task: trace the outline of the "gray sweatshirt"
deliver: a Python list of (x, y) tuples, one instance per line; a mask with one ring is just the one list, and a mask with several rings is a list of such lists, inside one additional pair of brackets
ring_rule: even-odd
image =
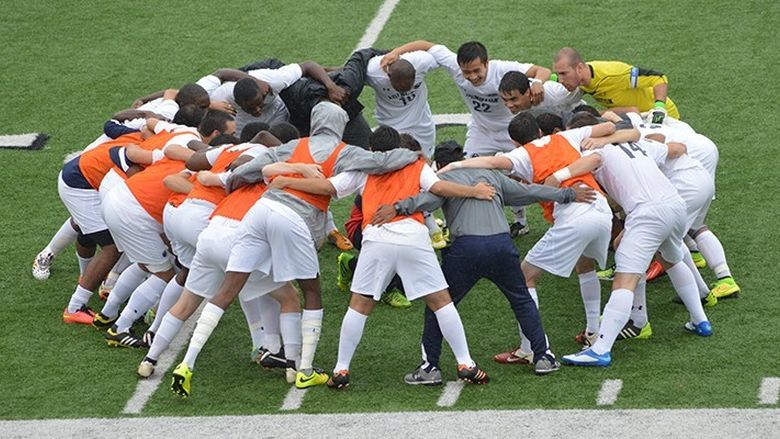
[[(339, 153), (334, 166), (334, 174), (350, 171), (360, 171), (369, 174), (380, 174), (398, 170), (419, 159), (419, 153), (405, 149), (397, 149), (387, 152), (371, 152), (359, 147), (348, 145)], [(343, 131), (348, 121), (347, 113), (338, 106), (329, 102), (321, 102), (313, 108), (311, 116), (311, 135), (309, 139), (309, 150), (315, 162), (322, 163), (329, 157), (341, 141)], [(288, 160), (299, 143), (298, 139), (273, 148), (269, 148), (249, 162), (237, 168), (229, 178), (227, 186), (233, 189), (242, 185), (263, 181), (262, 168), (275, 162)], [(327, 214), (304, 200), (283, 190), (272, 189), (265, 192), (263, 197), (286, 205), (298, 214), (308, 226), (315, 244), (318, 247), (325, 241)]]
[(407, 215), (419, 211), (432, 212), (441, 207), (452, 236), (486, 236), (510, 232), (502, 206), (515, 206), (526, 205), (541, 201), (555, 201), (561, 203), (568, 203), (574, 201), (576, 194), (572, 188), (560, 189), (534, 184), (523, 184), (509, 178), (497, 170), (461, 168), (440, 175), (440, 179), (471, 186), (484, 181), (496, 189), (497, 195), (490, 201), (471, 198), (445, 198), (426, 192), (400, 201), (395, 204), (397, 213)]

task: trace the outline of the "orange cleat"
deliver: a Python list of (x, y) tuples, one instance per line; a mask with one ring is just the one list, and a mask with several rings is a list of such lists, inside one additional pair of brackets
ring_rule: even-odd
[(653, 260), (650, 265), (648, 269), (646, 274), (647, 282), (652, 282), (660, 277), (665, 274), (665, 270), (659, 261)]
[(343, 252), (352, 250), (354, 247), (351, 241), (337, 229), (333, 229), (328, 235), (328, 241), (332, 244), (336, 246), (339, 250)]
[(69, 313), (66, 308), (63, 312), (63, 316), (62, 316), (64, 323), (71, 324), (78, 324), (91, 325), (95, 314), (93, 310), (89, 308), (85, 305), (84, 305), (75, 312)]

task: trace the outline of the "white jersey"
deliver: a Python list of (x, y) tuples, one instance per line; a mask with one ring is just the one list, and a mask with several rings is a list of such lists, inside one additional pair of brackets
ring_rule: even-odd
[(678, 200), (682, 202), (675, 188), (658, 167), (658, 163), (662, 163), (666, 160), (668, 149), (665, 144), (647, 140), (641, 140), (637, 142), (611, 145), (608, 145), (593, 152), (601, 156), (601, 166), (593, 173), (600, 184), (608, 193), (624, 210), (628, 214), (640, 205), (645, 204), (661, 203), (673, 200)]
[(259, 69), (246, 72), (251, 76), (268, 83), (274, 94), (273, 101), (270, 105), (266, 104), (263, 108), (262, 113), (259, 117), (252, 116), (239, 107), (234, 98), (234, 92), (235, 82), (230, 81), (223, 83), (214, 75), (208, 75), (200, 79), (197, 83), (207, 91), (212, 101), (226, 101), (236, 109), (236, 132), (239, 136), (246, 124), (254, 122), (264, 122), (272, 125), (289, 120), (289, 113), (279, 93), (291, 85), (302, 77), (302, 70), (298, 64), (290, 64), (278, 69)]
[(586, 103), (581, 99), (582, 94), (578, 87), (574, 92), (569, 92), (562, 84), (552, 81), (547, 81), (543, 83), (544, 95), (544, 99), (540, 104), (536, 105), (525, 111), (529, 112), (535, 116), (544, 113), (552, 113), (560, 116), (563, 112), (571, 112), (577, 106)]
[(506, 73), (512, 71), (518, 71), (525, 74), (533, 65), (514, 61), (489, 60), (486, 78), (481, 85), (475, 86), (464, 77), (457, 62), (457, 55), (444, 46), (436, 45), (428, 50), (438, 64), (448, 70), (459, 90), (472, 116), (469, 122), (464, 149), (467, 154), (490, 155), (500, 152), (511, 151), (514, 147), (509, 136), (507, 128), (513, 116), (503, 103), (499, 95), (498, 88), (501, 80)]
[[(173, 100), (165, 100), (162, 98), (157, 98), (146, 103), (139, 107), (138, 110), (149, 111), (153, 112), (166, 118), (172, 120), (178, 111), (179, 107), (177, 103)], [(129, 128), (140, 130), (146, 123), (146, 118), (138, 118), (124, 121), (120, 123)], [(99, 137), (85, 147), (83, 151), (84, 152), (88, 151), (108, 141), (113, 140), (108, 136), (102, 133)]]
[(428, 89), (424, 80), (427, 73), (439, 66), (433, 56), (423, 50), (402, 54), (401, 58), (411, 63), (416, 70), (414, 84), (411, 90), (407, 92), (398, 92), (392, 86), (389, 78), (385, 71), (381, 69), (380, 64), (384, 56), (376, 56), (368, 62), (366, 83), (374, 89), (376, 98), (375, 118), (379, 124), (390, 126), (400, 132), (412, 135), (421, 145), (426, 156), (430, 157), (433, 151), (436, 133), (435, 126), (428, 101)]

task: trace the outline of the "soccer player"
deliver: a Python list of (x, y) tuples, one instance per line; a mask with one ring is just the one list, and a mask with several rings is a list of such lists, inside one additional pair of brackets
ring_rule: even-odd
[(627, 107), (637, 107), (641, 112), (650, 111), (650, 123), (662, 123), (667, 114), (676, 119), (680, 118), (679, 112), (673, 101), (667, 96), (668, 88), (668, 79), (663, 73), (631, 65), (618, 61), (591, 61), (586, 63), (577, 50), (565, 46), (554, 56), (554, 70), (557, 75), (557, 80), (570, 91), (580, 90), (584, 93), (592, 95), (595, 100), (605, 107), (614, 111)]
[[(415, 41), (395, 49), (385, 56), (384, 64), (389, 65), (401, 54), (412, 51), (423, 50), (431, 54), (439, 65), (447, 69), (460, 92), (472, 116), (468, 124), (464, 150), (468, 157), (482, 156), (511, 151), (513, 146), (507, 132), (507, 127), (513, 115), (502, 103), (499, 94), (499, 83), (507, 72), (516, 71), (526, 74), (531, 81), (531, 94), (533, 103), (540, 104), (544, 97), (542, 83), (550, 78), (551, 70), (532, 64), (527, 64), (511, 61), (489, 60), (487, 49), (479, 42), (468, 42), (460, 46), (456, 54), (443, 45), (438, 45), (425, 41)], [(528, 225), (524, 208), (513, 209), (516, 221), (510, 226), (510, 234), (514, 237), (529, 233)]]
[(545, 113), (552, 113), (560, 116), (566, 112), (572, 112), (576, 106), (583, 102), (578, 93), (571, 93), (560, 83), (549, 81), (543, 82), (543, 100), (537, 103), (533, 103), (531, 92), (531, 83), (524, 73), (517, 71), (510, 71), (503, 76), (499, 85), (499, 94), (504, 104), (514, 116), (523, 111), (528, 111), (535, 116)]
[[(410, 215), (417, 211), (442, 207), (454, 243), (442, 253), (442, 268), (453, 302), (457, 306), (479, 279), (487, 278), (497, 286), (508, 300), (517, 320), (530, 340), (535, 359), (536, 374), (545, 374), (557, 370), (559, 366), (552, 354), (548, 354), (548, 346), (537, 308), (527, 289), (520, 265), (518, 252), (510, 236), (503, 209), (503, 205), (519, 205), (542, 201), (556, 201), (563, 203), (588, 200), (588, 196), (595, 198), (593, 189), (576, 187), (551, 192), (541, 185), (523, 185), (494, 170), (460, 169), (440, 174), (443, 180), (470, 186), (485, 181), (496, 189), (497, 196), (488, 201), (463, 198), (442, 198), (431, 192), (400, 200), (393, 205), (382, 205), (371, 222), (375, 225), (380, 225), (398, 215)], [(407, 384), (441, 384), (439, 361), (442, 335), (433, 313), (426, 309), (422, 340), (423, 362), (418, 368), (404, 377)], [(445, 142), (438, 146), (434, 157), (440, 169), (463, 160), (463, 150), (456, 142)]]

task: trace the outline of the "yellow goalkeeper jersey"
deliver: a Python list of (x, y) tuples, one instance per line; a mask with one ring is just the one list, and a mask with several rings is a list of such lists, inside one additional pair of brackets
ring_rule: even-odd
[[(590, 86), (579, 86), (582, 91), (593, 96), (596, 101), (608, 108), (634, 106), (643, 112), (653, 109), (655, 103), (653, 88), (656, 84), (668, 83), (667, 77), (663, 73), (634, 66), (618, 61), (594, 61), (586, 63), (592, 70), (592, 80)], [(666, 109), (668, 114), (676, 119), (680, 118), (679, 112), (673, 101), (667, 96), (666, 103)]]

